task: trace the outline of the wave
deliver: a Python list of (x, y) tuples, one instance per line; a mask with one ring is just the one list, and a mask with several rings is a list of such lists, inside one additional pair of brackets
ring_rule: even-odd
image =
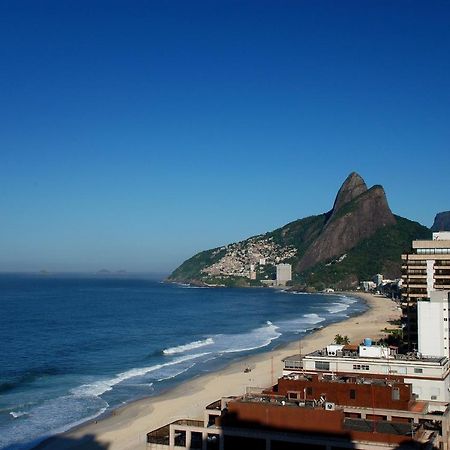
[(284, 332), (288, 332), (296, 334), (303, 333), (317, 327), (313, 326), (326, 320), (325, 318), (315, 313), (307, 313), (298, 318), (277, 322), (280, 328)]
[(160, 382), (167, 380), (172, 379), (179, 375), (186, 372), (193, 367), (194, 367), (195, 363), (187, 366), (181, 369), (177, 370), (171, 370), (165, 371), (162, 375), (157, 381)]
[(93, 419), (104, 413), (110, 405), (100, 398), (93, 398), (87, 399), (74, 397), (72, 394), (49, 399), (38, 405), (32, 407), (26, 411), (21, 411), (24, 420), (14, 420), (11, 432), (5, 435), (0, 435), (0, 448), (17, 449), (26, 449), (33, 448), (41, 442), (52, 435), (64, 432), (80, 424)]
[(208, 352), (205, 353), (195, 354), (177, 358), (169, 362), (141, 368), (134, 368), (119, 374), (112, 378), (104, 380), (100, 380), (90, 384), (85, 384), (73, 389), (70, 391), (73, 395), (81, 397), (92, 396), (100, 397), (104, 393), (113, 389), (114, 386), (128, 379), (145, 375), (151, 372), (153, 372), (168, 366), (176, 365), (190, 360), (199, 358), (208, 354)]
[(198, 340), (187, 344), (169, 348), (168, 349), (164, 349), (162, 353), (165, 355), (171, 355), (181, 353), (188, 351), (205, 346), (209, 345), (214, 344), (214, 340), (210, 337), (203, 340)]
[(340, 300), (341, 300), (347, 304), (353, 304), (358, 302), (358, 299), (357, 299), (353, 297), (343, 296), (339, 296)]
[(350, 305), (345, 303), (333, 303), (326, 307), (326, 308), (328, 312), (333, 314), (345, 311), (350, 307)]
[(279, 327), (271, 322), (267, 320), (266, 325), (252, 330), (248, 332), (234, 335), (230, 334), (216, 335), (214, 339), (216, 343), (214, 350), (220, 354), (240, 352), (255, 350), (267, 346), (274, 340), (280, 337), (281, 333), (278, 331)]
[(15, 419), (23, 416), (28, 415), (28, 413), (26, 412), (20, 411), (14, 412), (16, 411), (12, 411), (8, 413)]

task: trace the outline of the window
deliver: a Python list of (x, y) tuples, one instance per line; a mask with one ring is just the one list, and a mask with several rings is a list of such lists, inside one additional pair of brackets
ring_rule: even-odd
[(307, 395), (311, 395), (313, 394), (313, 390), (312, 387), (307, 387), (306, 389), (306, 393)]
[(423, 373), (423, 369), (421, 368), (414, 368), (414, 373)]
[(356, 399), (356, 391), (355, 389), (351, 389), (349, 393), (350, 397), (350, 399)]
[(318, 370), (330, 370), (330, 364), (329, 362), (321, 361), (315, 361), (315, 369)]
[(393, 387), (392, 390), (392, 400), (400, 400), (400, 391), (398, 387)]
[(292, 399), (296, 399), (298, 398), (298, 394), (295, 392), (289, 392), (288, 394), (288, 398)]
[(369, 365), (365, 365), (355, 364), (353, 366), (353, 370), (369, 370)]

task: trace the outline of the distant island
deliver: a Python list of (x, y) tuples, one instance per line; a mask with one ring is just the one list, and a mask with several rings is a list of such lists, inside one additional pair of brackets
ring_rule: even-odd
[(97, 275), (125, 275), (129, 273), (127, 271), (122, 269), (122, 270), (113, 271), (106, 269), (102, 269), (96, 272)]
[(393, 214), (390, 209), (383, 187), (379, 185), (368, 188), (362, 177), (353, 171), (346, 179), (338, 192), (332, 209), (326, 213), (297, 220), (273, 231), (224, 246), (200, 252), (184, 262), (168, 277), (167, 281), (206, 285), (235, 286), (247, 287), (264, 285), (266, 281), (275, 278), (277, 264), (284, 263), (292, 265), (292, 285), (299, 289), (323, 290), (327, 288), (344, 289), (353, 289), (362, 281), (380, 272), (389, 278), (398, 278), (401, 274), (401, 254), (409, 251), (413, 239), (427, 239), (431, 237), (430, 229), (418, 223)]

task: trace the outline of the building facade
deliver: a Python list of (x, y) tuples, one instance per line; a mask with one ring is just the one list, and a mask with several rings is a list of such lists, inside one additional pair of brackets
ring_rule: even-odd
[(413, 253), (402, 255), (402, 278), (403, 282), (402, 301), (402, 306), (404, 318), (406, 336), (410, 350), (417, 349), (418, 342), (417, 331), (417, 301), (430, 299), (430, 292), (441, 290), (446, 290), (450, 289), (450, 232), (434, 232), (431, 240), (417, 240), (412, 242)]
[[(337, 346), (333, 345), (306, 355), (293, 355), (284, 360), (283, 375), (291, 375), (297, 373), (305, 374), (310, 376), (320, 374), (324, 376), (363, 376), (409, 383), (412, 387), (412, 392), (418, 400), (450, 402), (450, 376), (450, 360), (446, 357), (431, 357), (415, 354), (397, 354), (394, 349), (376, 346)], [(338, 351), (335, 347), (341, 347)], [(370, 353), (366, 350), (370, 348)]]
[(287, 283), (292, 280), (292, 268), (291, 264), (283, 263), (276, 265), (276, 285), (279, 286), (286, 286)]
[(430, 291), (429, 300), (420, 300), (417, 302), (418, 332), (418, 352), (421, 354), (436, 356), (444, 356), (449, 357), (449, 311), (450, 291), (447, 290), (443, 291)]
[(280, 378), (272, 389), (264, 390), (249, 389), (245, 395), (233, 398), (224, 398), (211, 404), (206, 407), (203, 420), (178, 420), (147, 434), (147, 447), (152, 450), (174, 450), (180, 448), (210, 450), (234, 450), (238, 449), (269, 450), (342, 450), (346, 449), (377, 450), (400, 448), (405, 449), (435, 449), (448, 450), (449, 422), (449, 403), (429, 402), (418, 402), (412, 393), (411, 384), (364, 377), (343, 377), (311, 376), (298, 374)]

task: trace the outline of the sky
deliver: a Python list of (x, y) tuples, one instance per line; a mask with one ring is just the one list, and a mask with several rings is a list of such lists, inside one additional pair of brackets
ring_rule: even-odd
[(296, 219), (330, 210), (337, 191), (349, 173), (356, 170), (369, 185), (382, 184), (393, 212), (431, 227), (436, 212), (450, 209), (450, 1), (366, 0), (189, 1), (1, 0), (0, 9), (0, 271), (95, 271), (100, 269), (169, 272), (194, 253), (269, 231)]

